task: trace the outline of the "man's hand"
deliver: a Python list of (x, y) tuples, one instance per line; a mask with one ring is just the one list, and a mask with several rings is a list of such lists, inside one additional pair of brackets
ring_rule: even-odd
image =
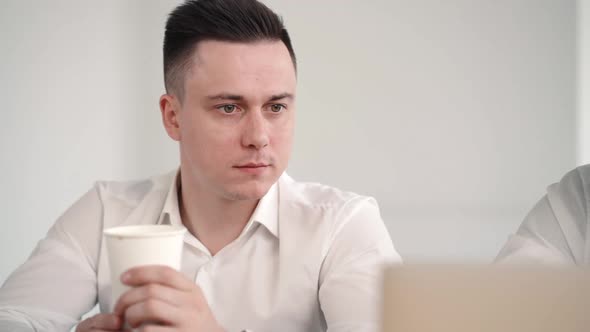
[(132, 288), (120, 297), (114, 309), (114, 314), (120, 317), (132, 328), (142, 327), (141, 331), (171, 331), (212, 332), (223, 331), (222, 327), (218, 324), (209, 307), (200, 288), (192, 281), (187, 278), (181, 273), (171, 268), (163, 266), (144, 266), (131, 269), (123, 274), (121, 278), (122, 282)]
[(75, 331), (78, 332), (99, 332), (116, 331), (120, 331), (122, 325), (122, 321), (117, 315), (111, 314), (98, 314), (84, 320), (78, 324)]

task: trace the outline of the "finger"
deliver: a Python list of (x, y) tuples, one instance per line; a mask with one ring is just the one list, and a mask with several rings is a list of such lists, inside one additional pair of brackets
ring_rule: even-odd
[(121, 275), (121, 280), (124, 284), (135, 287), (150, 283), (156, 283), (168, 286), (180, 290), (192, 290), (195, 285), (192, 281), (185, 277), (182, 273), (167, 266), (150, 265), (148, 266), (142, 266), (130, 269)]
[(125, 320), (131, 327), (135, 328), (140, 326), (143, 324), (153, 324), (172, 325), (179, 320), (180, 315), (179, 308), (173, 306), (167, 303), (157, 300), (149, 299), (149, 300), (134, 304), (125, 310)]
[(80, 332), (85, 331), (103, 330), (108, 331), (116, 331), (120, 329), (122, 324), (121, 318), (116, 315), (112, 314), (98, 314), (82, 321), (77, 327), (76, 331)]
[(121, 296), (117, 302), (113, 311), (115, 315), (122, 316), (126, 309), (131, 305), (151, 299), (159, 300), (174, 306), (181, 306), (186, 303), (185, 299), (187, 296), (186, 292), (176, 290), (176, 289), (167, 286), (151, 283), (153, 284), (148, 284), (135, 288), (130, 289)]

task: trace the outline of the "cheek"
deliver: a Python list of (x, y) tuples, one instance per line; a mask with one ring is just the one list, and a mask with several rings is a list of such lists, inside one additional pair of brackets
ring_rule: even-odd
[(197, 141), (193, 146), (199, 150), (194, 152), (199, 154), (204, 164), (209, 164), (215, 166), (223, 165), (231, 161), (235, 154), (236, 147), (238, 143), (235, 138), (223, 133), (208, 132), (210, 133), (202, 133), (195, 137)]
[(236, 139), (235, 130), (228, 130), (227, 126), (224, 126), (207, 116), (193, 116), (185, 119), (184, 125), (182, 129), (183, 135), (183, 140), (185, 137), (188, 143), (195, 147), (200, 147), (206, 150), (212, 150), (216, 148), (223, 148), (232, 144)]
[(289, 156), (293, 139), (293, 125), (288, 125), (290, 126), (285, 126), (278, 128), (273, 133), (271, 140), (273, 148), (278, 155), (285, 156)]
[(192, 160), (203, 167), (210, 168), (215, 168), (225, 164), (227, 160), (232, 154), (232, 146), (235, 145), (235, 136), (232, 131), (223, 130), (220, 126), (205, 117), (196, 117), (188, 118), (187, 116), (181, 126), (181, 143), (186, 154), (190, 155)]

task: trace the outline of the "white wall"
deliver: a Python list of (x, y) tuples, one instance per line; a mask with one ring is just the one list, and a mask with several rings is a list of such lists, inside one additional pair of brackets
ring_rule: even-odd
[[(532, 0), (501, 2), (488, 0), (416, 1), (269, 0), (267, 4), (282, 14), (292, 35), (299, 60), (298, 125), (294, 155), (289, 171), (296, 179), (318, 181), (376, 197), (396, 246), (407, 260), (491, 260), (507, 236), (544, 191), (544, 187), (576, 164), (576, 14), (574, 1)], [(139, 178), (173, 168), (178, 161), (176, 148), (160, 126), (157, 101), (162, 92), (161, 45), (165, 17), (177, 1), (29, 1), (5, 0), (0, 5), (0, 95), (2, 100), (0, 198), (4, 229), (0, 234), (0, 282), (23, 260), (61, 212), (98, 179)]]
[(577, 58), (578, 72), (577, 78), (578, 86), (577, 100), (578, 104), (577, 123), (578, 133), (577, 148), (578, 164), (589, 164), (590, 162), (590, 75), (590, 1), (586, 0), (577, 1), (577, 8), (578, 56)]
[(0, 94), (1, 98), (0, 149), (2, 156), (0, 179), (0, 209), (3, 213), (3, 230), (0, 234), (0, 282), (24, 259), (58, 216), (98, 179), (118, 179), (137, 178), (171, 169), (178, 163), (176, 147), (168, 138), (160, 124), (157, 100), (162, 91), (161, 44), (166, 13), (172, 5), (155, 11), (157, 1), (146, 7), (141, 5), (142, 1), (79, 1), (69, 0), (28, 2), (13, 0), (0, 3)]
[(403, 1), (276, 1), (268, 2), (283, 14), (293, 35), (300, 62), (299, 130), (291, 171), (297, 178), (312, 179), (376, 196), (395, 243), (408, 260), (466, 260), (489, 261), (534, 203), (544, 192), (546, 185), (559, 179), (564, 172), (574, 167), (576, 159), (575, 89), (576, 29), (575, 2), (546, 0), (511, 1), (435, 0)]

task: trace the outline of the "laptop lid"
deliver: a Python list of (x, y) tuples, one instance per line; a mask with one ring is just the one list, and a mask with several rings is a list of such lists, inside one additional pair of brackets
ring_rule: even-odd
[(590, 331), (590, 270), (581, 268), (536, 267), (491, 265), (487, 266), (452, 265), (400, 265), (386, 268), (384, 280), (384, 296), (382, 316), (383, 322), (383, 332), (539, 332), (582, 332)]

